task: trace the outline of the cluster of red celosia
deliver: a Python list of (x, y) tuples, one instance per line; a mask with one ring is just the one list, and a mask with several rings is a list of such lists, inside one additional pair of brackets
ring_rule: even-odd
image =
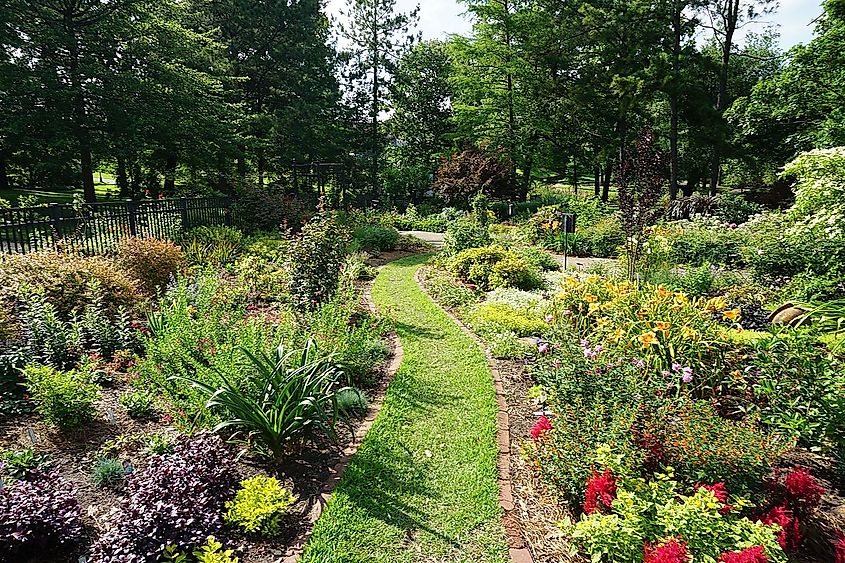
[(845, 563), (845, 535), (841, 532), (837, 532), (837, 539), (834, 545), (835, 563)]
[(601, 512), (610, 509), (613, 501), (616, 497), (617, 482), (610, 469), (606, 469), (602, 474), (598, 474), (595, 469), (587, 484), (583, 509), (586, 514), (592, 514), (597, 511)]
[(807, 470), (802, 468), (793, 468), (784, 478), (781, 483), (780, 473), (776, 474), (772, 487), (773, 496), (782, 500), (762, 516), (759, 520), (766, 524), (778, 524), (781, 528), (777, 539), (784, 551), (792, 551), (797, 549), (801, 546), (803, 539), (801, 534), (799, 514), (804, 514), (818, 507), (825, 490)]
[(724, 553), (719, 557), (719, 563), (769, 563), (763, 546), (755, 546), (739, 551), (735, 551)]
[(784, 478), (782, 486), (784, 498), (794, 510), (812, 510), (818, 507), (822, 496), (826, 491), (810, 473), (808, 470), (801, 468), (795, 468)]
[(690, 559), (690, 555), (687, 549), (687, 544), (681, 541), (680, 538), (674, 538), (657, 545), (646, 543), (644, 547), (644, 563), (687, 563)]
[(782, 505), (780, 506), (775, 506), (760, 518), (761, 522), (768, 525), (775, 524), (780, 526), (781, 530), (776, 539), (784, 551), (791, 551), (800, 547), (802, 540), (799, 521), (788, 507)]
[(534, 440), (538, 440), (542, 434), (552, 429), (552, 426), (549, 420), (546, 416), (540, 416), (537, 421), (530, 430), (530, 435)]

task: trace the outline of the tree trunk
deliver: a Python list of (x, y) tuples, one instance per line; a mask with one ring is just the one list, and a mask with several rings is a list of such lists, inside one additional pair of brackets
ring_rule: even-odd
[(670, 88), (670, 183), (669, 190), (670, 200), (676, 199), (678, 194), (678, 138), (679, 104), (678, 82), (680, 78), (680, 68), (681, 36), (682, 32), (681, 25), (681, 6), (676, 2), (674, 6), (673, 19), (673, 61), (673, 79)]
[(373, 197), (380, 198), (380, 188), (378, 175), (380, 150), (378, 120), (379, 108), (380, 84), (379, 29), (379, 22), (373, 22), (373, 76), (371, 118), (371, 143), (372, 149), (371, 172), (371, 180)]
[(175, 194), (175, 181), (177, 166), (177, 156), (175, 151), (168, 151), (166, 155), (164, 177), (164, 187), (163, 189), (164, 193), (171, 196)]
[(9, 182), (7, 172), (7, 167), (6, 150), (4, 146), (0, 143), (0, 191), (4, 191), (9, 189)]
[(613, 162), (609, 158), (605, 165), (604, 174), (602, 188), (601, 200), (606, 203), (608, 202), (609, 198), (609, 189), (611, 181), (611, 171), (613, 167)]
[(75, 25), (72, 13), (64, 13), (64, 26), (69, 38), (68, 50), (69, 54), (69, 65), (68, 72), (73, 92), (73, 102), (74, 128), (80, 159), (80, 172), (85, 202), (96, 202), (96, 194), (93, 176), (93, 161), (89, 135), (87, 129), (87, 115), (85, 105), (86, 104), (82, 84), (82, 79), (79, 72), (79, 48)]
[(601, 194), (601, 166), (597, 164), (594, 169), (594, 197), (599, 198)]
[[(724, 38), (722, 45), (722, 58), (719, 76), (719, 85), (716, 108), (720, 119), (727, 107), (727, 88), (729, 76), (729, 65), (732, 52), (732, 40), (737, 27), (741, 0), (730, 0), (727, 4), (727, 12), (724, 18), (725, 23)], [(712, 150), (710, 172), (710, 195), (716, 195), (720, 178), (721, 164), (721, 129), (716, 136)]]
[(578, 193), (578, 178), (579, 180), (578, 171), (577, 160), (573, 156), (572, 173), (572, 178), (573, 182), (572, 184), (574, 189), (574, 193), (577, 197)]
[(120, 198), (130, 198), (130, 189), (128, 180), (126, 160), (123, 155), (118, 155), (116, 159), (117, 161), (117, 171), (116, 182), (118, 186)]

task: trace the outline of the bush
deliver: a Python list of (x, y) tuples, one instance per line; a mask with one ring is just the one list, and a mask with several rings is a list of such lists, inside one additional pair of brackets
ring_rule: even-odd
[(731, 193), (717, 195), (717, 208), (714, 216), (721, 222), (731, 224), (741, 224), (746, 222), (753, 216), (764, 212), (764, 207), (758, 203), (750, 202), (740, 195)]
[(560, 263), (551, 254), (533, 246), (522, 246), (510, 249), (525, 262), (530, 265), (536, 270), (547, 271), (559, 271), (561, 267)]
[(149, 295), (154, 295), (159, 288), (164, 288), (175, 275), (184, 265), (185, 259), (180, 248), (171, 242), (153, 238), (127, 238), (122, 240), (118, 247), (118, 263), (130, 275), (141, 282), (143, 290)]
[(251, 232), (261, 231), (275, 233), (289, 230), (299, 231), (315, 213), (314, 205), (301, 198), (293, 195), (277, 193), (269, 189), (247, 188), (240, 193), (232, 210), (237, 225), (246, 231)]
[(119, 404), (125, 408), (130, 418), (137, 419), (148, 419), (153, 417), (156, 411), (153, 397), (149, 393), (141, 392), (129, 392), (121, 395), (118, 400)]
[(182, 239), (182, 249), (189, 264), (201, 266), (209, 265), (220, 266), (231, 264), (243, 253), (245, 244), (245, 237), (242, 231), (231, 227), (223, 226), (204, 226), (191, 229)]
[[(216, 540), (213, 536), (209, 536), (205, 544), (193, 551), (193, 557), (196, 563), (239, 563), (239, 559), (233, 556), (234, 551), (230, 549), (224, 550), (222, 544)], [(181, 551), (175, 546), (171, 545), (164, 548), (164, 562), (171, 563), (188, 563), (189, 560), (188, 555)]]
[(442, 270), (434, 268), (427, 268), (423, 270), (423, 280), (426, 291), (433, 297), (436, 302), (449, 309), (456, 309), (468, 306), (478, 302), (480, 295), (478, 291), (468, 288), (456, 280), (448, 273)]
[(35, 253), (0, 256), (0, 299), (8, 310), (14, 310), (20, 295), (24, 294), (25, 287), (37, 290), (54, 306), (60, 315), (69, 318), (75, 310), (91, 300), (92, 287), (97, 287), (102, 293), (103, 302), (110, 314), (116, 314), (121, 307), (131, 309), (144, 300), (137, 281), (114, 261), (101, 257), (82, 257), (72, 254), (44, 251)]
[(579, 229), (578, 236), (581, 240), (580, 244), (582, 252), (572, 252), (576, 254), (582, 254), (595, 257), (613, 258), (619, 255), (619, 250), (625, 242), (625, 236), (620, 222), (616, 216), (608, 216), (601, 219), (592, 225)]
[(205, 543), (209, 535), (215, 535), (222, 531), (225, 500), (233, 496), (237, 480), (233, 470), (234, 462), (221, 439), (209, 434), (202, 434), (191, 438), (181, 438), (171, 454), (151, 456), (146, 467), (129, 477), (126, 486), (127, 494), (119, 510), (109, 516), (106, 530), (92, 546), (91, 562), (100, 563), (116, 563), (126, 561), (157, 561), (162, 556), (163, 546), (173, 546), (187, 550), (197, 548)]
[(448, 256), (453, 256), (465, 250), (480, 247), (484, 247), (490, 244), (490, 238), (487, 227), (470, 218), (463, 218), (449, 224), (447, 228), (444, 242), (443, 253)]
[(341, 267), (349, 247), (350, 239), (348, 232), (339, 224), (334, 216), (327, 214), (316, 215), (303, 229), (301, 237), (292, 244), (288, 264), (290, 280), (290, 290), (293, 301), (298, 308), (306, 310), (313, 309), (318, 305), (327, 301), (334, 295), (338, 285)]
[(471, 325), (481, 334), (511, 332), (519, 336), (531, 336), (545, 333), (549, 328), (548, 324), (537, 315), (533, 315), (518, 310), (504, 303), (485, 303), (477, 307), (469, 317)]
[[(778, 529), (740, 516), (734, 510), (724, 511), (724, 505), (712, 491), (702, 486), (691, 495), (680, 494), (679, 485), (668, 476), (660, 476), (650, 482), (640, 479), (620, 479), (616, 489), (616, 498), (609, 513), (595, 512), (582, 518), (572, 529), (573, 542), (595, 561), (614, 563), (625, 563), (642, 560), (643, 552), (658, 551), (667, 543), (674, 543), (685, 556), (670, 561), (686, 561), (690, 555), (697, 561), (715, 561), (726, 551), (736, 551), (753, 546), (762, 546), (770, 563), (785, 563), (787, 558), (775, 539)], [(648, 561), (669, 561), (669, 559), (647, 558)]]
[(4, 560), (11, 561), (25, 559), (27, 555), (35, 556), (40, 560), (54, 548), (60, 547), (64, 550), (83, 539), (84, 530), (82, 520), (82, 513), (72, 485), (58, 475), (33, 471), (27, 480), (17, 481), (0, 488), (0, 555)]
[(90, 373), (75, 370), (69, 372), (59, 371), (51, 367), (30, 365), (26, 367), (24, 374), (27, 386), (32, 398), (37, 403), (36, 410), (48, 422), (62, 428), (67, 428), (79, 426), (93, 419), (95, 404), (99, 396), (98, 387), (90, 382)]
[(277, 479), (265, 476), (257, 476), (243, 481), (234, 499), (226, 502), (226, 508), (225, 521), (236, 526), (243, 531), (249, 533), (258, 533), (269, 538), (280, 533), (281, 519), (295, 499), (289, 491), (283, 488)]
[(399, 233), (394, 227), (385, 227), (378, 225), (368, 225), (370, 224), (358, 226), (354, 232), (354, 238), (363, 250), (382, 252), (394, 250), (399, 240)]
[(489, 290), (499, 287), (515, 287), (523, 289), (533, 289), (542, 285), (542, 280), (538, 272), (514, 253), (498, 246), (488, 246), (490, 247), (473, 248), (462, 251), (450, 261), (450, 269), (461, 281), (478, 285), (482, 290)]
[(448, 203), (458, 205), (468, 204), (472, 197), (481, 192), (493, 198), (509, 199), (515, 192), (515, 181), (512, 164), (508, 162), (503, 153), (493, 154), (486, 154), (478, 148), (472, 147), (443, 161), (436, 173), (433, 188), (436, 193)]
[(32, 447), (19, 450), (6, 450), (0, 453), (0, 483), (6, 483), (15, 480), (27, 479), (34, 470), (42, 470), (49, 466), (51, 461), (49, 454), (37, 454)]

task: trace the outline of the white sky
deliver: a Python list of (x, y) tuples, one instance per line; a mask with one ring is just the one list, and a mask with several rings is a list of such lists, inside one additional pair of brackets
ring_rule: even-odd
[[(400, 11), (407, 11), (420, 4), (420, 29), (425, 39), (442, 38), (451, 33), (468, 34), (471, 29), (471, 22), (462, 16), (466, 7), (455, 0), (397, 0), (397, 6)], [(781, 45), (785, 50), (798, 43), (806, 43), (812, 36), (813, 25), (810, 23), (821, 14), (820, 0), (780, 0), (780, 9), (767, 20), (780, 25)], [(328, 13), (336, 17), (338, 10), (346, 4), (346, 0), (328, 0)], [(749, 30), (760, 31), (761, 27), (757, 26)]]

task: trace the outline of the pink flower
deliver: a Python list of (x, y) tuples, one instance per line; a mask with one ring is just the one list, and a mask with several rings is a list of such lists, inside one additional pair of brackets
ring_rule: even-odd
[(719, 563), (770, 563), (765, 553), (765, 549), (762, 545), (758, 545), (736, 552), (738, 551), (727, 552), (722, 554), (719, 559)]
[(545, 316), (545, 322), (550, 324), (551, 323), (553, 322), (554, 318), (552, 315), (549, 314)]
[(565, 309), (562, 314), (565, 316), (570, 316), (572, 314), (571, 310)]
[(644, 563), (688, 563), (690, 557), (687, 549), (687, 545), (678, 538), (674, 538), (669, 540), (658, 546), (656, 546), (650, 543), (646, 543), (644, 547)]
[(546, 432), (552, 430), (552, 426), (550, 422), (547, 417), (543, 415), (539, 417), (537, 421), (530, 430), (530, 434), (532, 438), (536, 441)]
[(672, 363), (672, 371), (676, 372), (681, 371), (682, 367), (683, 367), (681, 364), (677, 363)]
[(822, 496), (826, 491), (810, 473), (808, 470), (801, 468), (794, 468), (785, 478), (783, 484), (785, 496), (793, 508), (799, 508), (805, 510), (811, 510), (817, 507), (820, 503)]
[(544, 354), (548, 352), (549, 348), (548, 343), (542, 342), (538, 344), (538, 350), (539, 352)]

